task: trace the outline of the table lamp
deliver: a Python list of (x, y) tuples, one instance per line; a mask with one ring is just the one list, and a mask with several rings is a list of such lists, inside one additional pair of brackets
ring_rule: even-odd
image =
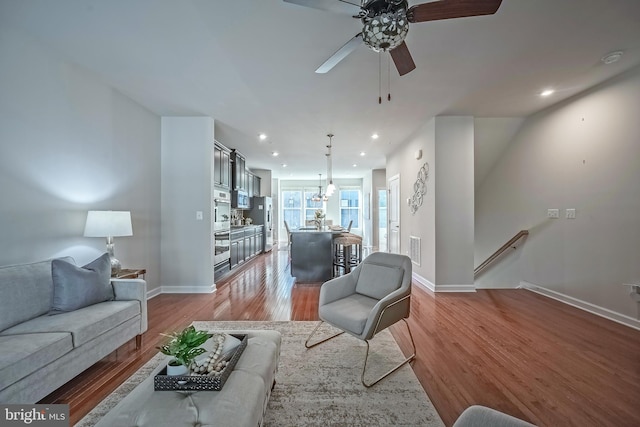
[(114, 257), (114, 242), (113, 237), (124, 236), (133, 236), (132, 229), (131, 216), (129, 211), (88, 211), (84, 234), (85, 237), (106, 237), (107, 249), (110, 257), (111, 267), (111, 273), (114, 277), (121, 269), (121, 263)]

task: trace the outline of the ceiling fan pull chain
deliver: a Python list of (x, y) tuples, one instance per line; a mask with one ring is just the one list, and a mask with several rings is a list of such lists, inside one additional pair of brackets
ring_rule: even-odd
[(382, 101), (381, 94), (382, 90), (381, 85), (382, 87), (381, 78), (381, 66), (382, 68), (381, 61), (381, 57), (382, 53), (380, 52), (378, 53), (379, 61), (379, 65), (378, 69), (379, 73), (379, 103), (380, 105)]
[(390, 90), (391, 92), (390, 85), (390, 61), (391, 63), (390, 55), (387, 55), (388, 73), (387, 78), (388, 76), (388, 96), (387, 98), (389, 102), (391, 101), (391, 97)]

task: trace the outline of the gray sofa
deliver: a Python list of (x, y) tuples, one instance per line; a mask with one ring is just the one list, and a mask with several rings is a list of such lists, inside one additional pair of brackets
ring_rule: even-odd
[[(0, 268), (0, 352), (0, 403), (34, 403), (40, 400), (128, 341), (147, 330), (146, 281), (138, 279), (111, 279), (114, 299), (97, 303), (72, 311), (50, 315), (53, 299), (52, 260)], [(72, 264), (72, 258), (61, 258)], [(105, 282), (108, 287), (108, 274)]]

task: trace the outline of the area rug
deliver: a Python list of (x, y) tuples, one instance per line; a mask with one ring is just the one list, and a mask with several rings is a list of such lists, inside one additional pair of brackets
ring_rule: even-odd
[[(209, 322), (199, 321), (192, 323), (198, 329), (231, 331), (235, 330), (272, 329), (282, 333), (282, 343), (279, 368), (264, 420), (265, 427), (361, 426), (444, 426), (431, 402), (418, 381), (410, 366), (406, 365), (387, 378), (371, 388), (365, 388), (359, 380), (367, 344), (345, 334), (309, 350), (304, 347), (304, 341), (317, 323), (296, 321), (269, 322), (236, 321), (230, 322)], [(164, 360), (164, 356), (160, 354), (153, 358), (81, 420), (76, 426), (83, 427), (92, 426), (132, 390), (138, 384), (143, 381), (156, 366)], [(386, 372), (404, 357), (389, 331), (385, 330), (377, 335), (371, 344), (370, 363), (366, 377), (369, 381)], [(320, 331), (327, 336), (333, 331), (328, 327)]]

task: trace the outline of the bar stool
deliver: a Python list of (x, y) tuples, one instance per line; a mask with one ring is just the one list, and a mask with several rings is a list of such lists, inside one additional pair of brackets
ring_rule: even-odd
[(334, 254), (333, 259), (334, 273), (334, 277), (340, 276), (340, 269), (344, 270), (343, 274), (347, 274), (362, 261), (362, 237), (351, 233), (343, 233), (333, 237), (333, 247)]

